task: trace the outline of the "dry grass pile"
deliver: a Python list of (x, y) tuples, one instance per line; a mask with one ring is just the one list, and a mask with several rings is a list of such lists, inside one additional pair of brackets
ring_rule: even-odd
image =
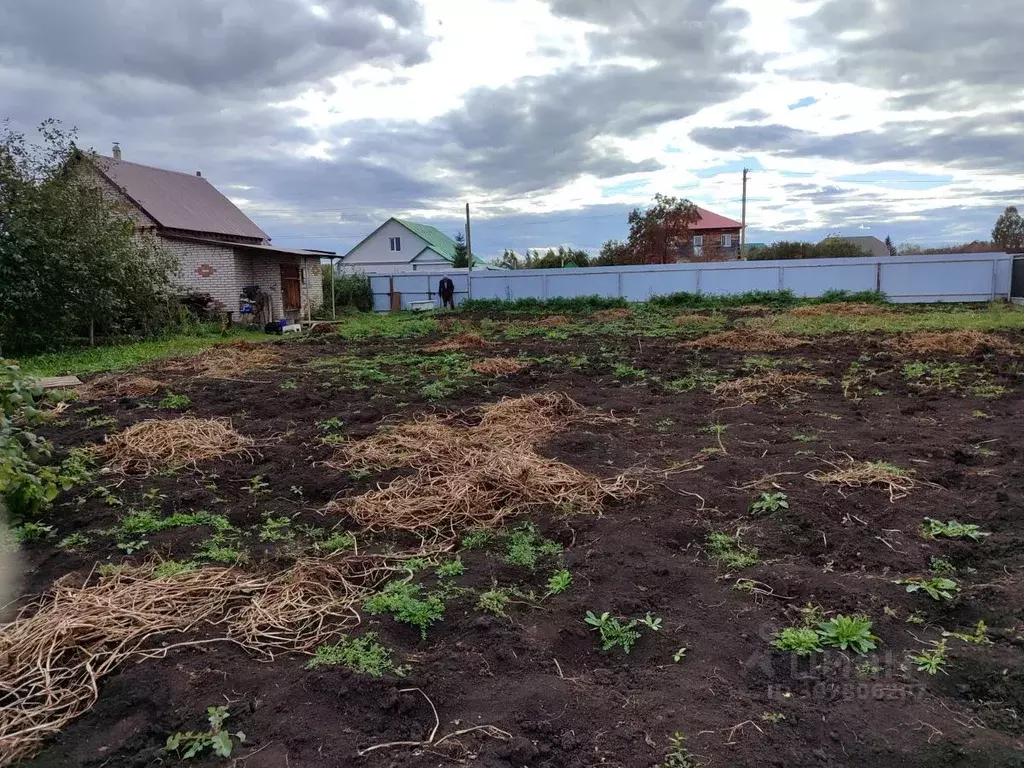
[(566, 325), (571, 322), (568, 318), (562, 315), (554, 315), (550, 316), (547, 316), (538, 320), (536, 324), (546, 328), (553, 328)]
[(611, 309), (594, 312), (592, 317), (597, 320), (602, 322), (626, 319), (632, 316), (632, 312), (626, 308)]
[(505, 400), (482, 409), (482, 418), (477, 426), (461, 427), (448, 420), (431, 417), (390, 430), (360, 442), (344, 446), (331, 466), (341, 469), (354, 467), (376, 469), (411, 467), (418, 473), (401, 478), (381, 489), (331, 503), (334, 510), (344, 510), (362, 524), (371, 527), (433, 532), (436, 536), (454, 536), (465, 527), (499, 527), (505, 519), (542, 507), (556, 507), (577, 512), (597, 513), (605, 501), (627, 497), (639, 491), (639, 482), (623, 475), (607, 480), (592, 477), (566, 464), (537, 454), (533, 446), (577, 422), (595, 420), (570, 398), (561, 394), (544, 394)]
[(444, 352), (488, 347), (489, 343), (480, 334), (464, 332), (447, 339), (442, 340), (431, 344), (424, 347), (424, 350), (430, 352)]
[(726, 349), (736, 351), (773, 351), (790, 349), (807, 344), (804, 340), (788, 336), (769, 330), (749, 328), (712, 334), (684, 343), (683, 347), (703, 349)]
[(280, 363), (282, 359), (280, 353), (270, 348), (265, 344), (240, 340), (212, 347), (195, 356), (169, 361), (162, 366), (162, 370), (170, 372), (191, 372), (207, 378), (232, 379), (243, 375), (250, 370), (274, 366)]
[(827, 303), (797, 307), (790, 310), (790, 314), (798, 316), (826, 316), (853, 317), (874, 316), (887, 314), (891, 311), (886, 307), (874, 304), (860, 303), (841, 303)]
[(904, 334), (888, 342), (888, 346), (897, 352), (904, 354), (922, 354), (943, 353), (959, 356), (971, 355), (987, 349), (998, 350), (1006, 350), (1012, 347), (1005, 339), (993, 334), (972, 330), (944, 332), (919, 332)]
[(819, 482), (849, 488), (877, 487), (888, 491), (892, 502), (907, 495), (920, 484), (926, 484), (914, 479), (911, 472), (884, 461), (858, 461), (848, 456), (847, 459), (839, 464), (829, 463), (832, 468), (828, 471), (816, 470), (805, 475), (810, 479)]
[(470, 366), (473, 371), (482, 375), (495, 376), (512, 375), (520, 372), (528, 367), (528, 364), (519, 360), (514, 358), (498, 357), (480, 359)]
[[(41, 743), (91, 707), (97, 699), (99, 681), (129, 660), (163, 656), (175, 647), (168, 634), (182, 634), (203, 626), (214, 631), (214, 638), (197, 642), (234, 641), (248, 649), (271, 657), (275, 651), (308, 653), (339, 631), (359, 623), (356, 606), (369, 593), (394, 574), (403, 571), (400, 558), (349, 556), (303, 561), (273, 577), (253, 576), (231, 568), (210, 567), (156, 579), (156, 563), (138, 567), (124, 566), (115, 575), (78, 585), (63, 581), (0, 630), (0, 766), (14, 765), (32, 754)], [(180, 645), (195, 645), (197, 641), (183, 641)]]
[(110, 462), (110, 466), (118, 471), (148, 473), (165, 469), (174, 469), (192, 465), (200, 461), (232, 455), (249, 453), (254, 445), (254, 441), (233, 430), (229, 421), (218, 419), (200, 419), (187, 417), (167, 420), (148, 420), (137, 423), (127, 429), (108, 438), (107, 442), (98, 448), (98, 452)]
[(745, 305), (729, 309), (732, 313), (742, 315), (761, 315), (773, 312), (772, 308), (768, 306), (755, 304), (753, 305)]
[(160, 382), (149, 378), (125, 374), (109, 374), (99, 376), (78, 387), (79, 399), (83, 401), (92, 401), (107, 398), (135, 398), (155, 395), (164, 385)]
[(799, 400), (807, 395), (798, 388), (804, 385), (826, 383), (821, 377), (802, 373), (785, 373), (771, 371), (765, 373), (721, 383), (712, 391), (716, 396), (724, 400), (738, 400), (749, 404), (756, 403), (768, 397), (784, 397), (791, 400)]

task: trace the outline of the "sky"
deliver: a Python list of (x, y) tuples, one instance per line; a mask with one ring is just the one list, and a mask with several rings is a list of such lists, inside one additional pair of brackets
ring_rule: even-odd
[(595, 251), (609, 238), (626, 238), (628, 212), (661, 192), (740, 219), (743, 167), (748, 168), (748, 241), (816, 240), (829, 234), (891, 236), (894, 241), (938, 245), (988, 238), (997, 216), (1008, 205), (1024, 204), (1024, 16), (1015, 0), (391, 0), (36, 0), (0, 3), (0, 116), (25, 133), (51, 116), (78, 130), (79, 144), (109, 155), (111, 142), (120, 141), (124, 159), (191, 173), (199, 169), (282, 246), (346, 252), (391, 215), (425, 221), (454, 235), (470, 202), (474, 251), (481, 256), (563, 245)]

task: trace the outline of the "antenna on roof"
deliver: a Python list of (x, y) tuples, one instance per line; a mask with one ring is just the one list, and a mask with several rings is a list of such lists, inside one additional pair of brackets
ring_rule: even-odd
[(199, 171), (197, 170), (195, 175), (198, 177), (202, 177), (201, 171)]
[(120, 161), (122, 156), (120, 147), (119, 142), (115, 141), (112, 148), (112, 155), (114, 159)]

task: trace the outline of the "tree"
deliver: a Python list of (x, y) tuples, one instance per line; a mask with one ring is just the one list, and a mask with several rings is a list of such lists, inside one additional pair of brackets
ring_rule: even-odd
[(1024, 222), (1016, 207), (1010, 206), (998, 218), (992, 233), (992, 240), (1003, 250), (1009, 253), (1019, 253), (1024, 252)]
[(73, 132), (64, 131), (58, 121), (50, 120), (40, 126), (41, 144), (32, 144), (5, 124), (0, 125), (0, 347), (17, 353), (56, 348), (92, 335), (157, 334), (173, 320), (179, 308), (173, 299), (171, 279), (177, 268), (175, 260), (148, 240), (135, 238), (133, 224), (122, 207), (104, 196), (102, 190), (75, 171), (92, 156), (75, 148)]
[(675, 263), (678, 250), (691, 241), (690, 227), (701, 219), (695, 205), (689, 201), (659, 194), (655, 195), (654, 204), (644, 211), (638, 208), (629, 214), (629, 250), (631, 257), (639, 263), (660, 264)]
[(598, 256), (591, 261), (592, 266), (610, 266), (623, 265), (631, 263), (629, 246), (621, 241), (613, 239), (605, 242), (602, 246)]
[(470, 258), (463, 234), (460, 232), (455, 233), (455, 254), (452, 263), (452, 268), (466, 268), (470, 267)]
[(523, 268), (518, 256), (513, 249), (505, 249), (502, 256), (497, 262), (497, 266), (504, 268), (504, 269), (515, 270)]
[(894, 257), (899, 255), (899, 251), (892, 240), (890, 236), (886, 236), (885, 243), (890, 255)]

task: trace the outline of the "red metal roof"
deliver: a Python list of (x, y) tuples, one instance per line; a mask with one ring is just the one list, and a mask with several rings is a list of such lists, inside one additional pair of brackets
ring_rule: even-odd
[(701, 218), (700, 221), (691, 226), (691, 229), (696, 230), (721, 229), (740, 229), (742, 226), (741, 222), (730, 219), (699, 207), (697, 208)]
[(96, 161), (101, 172), (159, 224), (163, 228), (267, 240), (269, 236), (203, 177), (100, 156)]

